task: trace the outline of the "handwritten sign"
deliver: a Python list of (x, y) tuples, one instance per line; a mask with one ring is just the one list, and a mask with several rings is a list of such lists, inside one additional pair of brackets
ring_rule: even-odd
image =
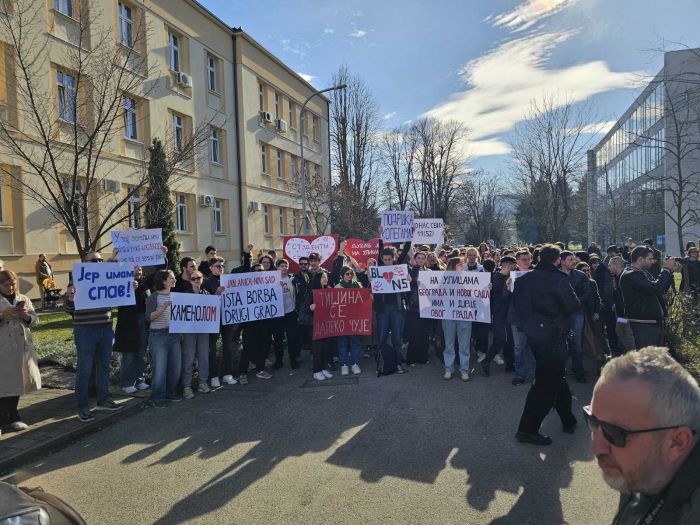
[(216, 333), (220, 332), (221, 296), (213, 295), (171, 292), (169, 333)]
[(413, 224), (414, 231), (413, 234), (413, 244), (430, 244), (441, 245), (444, 241), (444, 224), (442, 219), (420, 218), (422, 219), (415, 218)]
[(162, 248), (162, 229), (159, 228), (155, 229), (119, 230), (110, 232), (114, 248), (118, 250), (117, 259), (121, 262), (130, 263), (134, 265), (147, 266), (151, 266), (164, 264), (165, 260)]
[(380, 294), (406, 292), (410, 290), (410, 285), (408, 279), (409, 275), (407, 265), (382, 266), (373, 266), (369, 268), (371, 283), (371, 287), (372, 293)]
[(527, 271), (511, 271), (509, 274), (510, 280), (511, 278), (511, 283), (509, 289), (511, 293), (515, 290), (514, 289), (515, 281), (521, 276), (529, 272)]
[(370, 258), (378, 259), (379, 242), (379, 238), (374, 238), (367, 241), (359, 239), (346, 239), (345, 244), (345, 253), (355, 259), (362, 268), (366, 268), (369, 257)]
[(483, 272), (427, 271), (420, 271), (419, 275), (418, 290), (420, 314), (420, 318), (458, 320), (491, 323), (490, 304), (490, 292), (489, 287), (491, 274)]
[(359, 288), (328, 288), (313, 290), (313, 300), (315, 305), (313, 331), (313, 340), (317, 340), (337, 336), (360, 335), (372, 335), (372, 303), (370, 290)]
[(413, 234), (414, 212), (408, 211), (384, 211), (381, 218), (382, 240), (385, 242), (404, 242), (413, 240)]
[(73, 283), (76, 289), (75, 300), (75, 309), (80, 310), (135, 305), (135, 297), (133, 288), (134, 274), (133, 265), (121, 263), (74, 263), (73, 268)]
[(339, 248), (339, 236), (335, 235), (309, 236), (287, 236), (283, 237), (283, 248), (284, 258), (289, 261), (289, 269), (290, 273), (297, 273), (299, 270), (298, 262), (301, 257), (307, 257), (311, 252), (315, 252), (319, 253), (321, 260), (321, 266), (331, 271), (334, 257), (337, 253)]
[(221, 296), (222, 309), (221, 314), (221, 321), (223, 325), (229, 325), (284, 316), (283, 297), (281, 283), (281, 273), (276, 271), (223, 274), (220, 279), (221, 286), (226, 289)]

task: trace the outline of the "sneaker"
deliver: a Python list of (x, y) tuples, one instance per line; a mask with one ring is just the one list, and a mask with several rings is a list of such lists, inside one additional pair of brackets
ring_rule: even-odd
[(403, 374), (408, 372), (410, 370), (403, 368), (399, 365), (398, 367), (397, 365), (397, 373), (399, 374)]
[(333, 378), (333, 374), (329, 371), (324, 369), (320, 372), (325, 376), (326, 379), (330, 379)]
[(174, 395), (172, 396), (166, 397), (166, 401), (173, 402), (180, 402), (184, 399), (180, 396), (178, 395)]
[(248, 379), (247, 374), (241, 374), (241, 375), (238, 380), (239, 384), (242, 385), (246, 385), (249, 383)]
[(238, 383), (238, 381), (231, 375), (224, 375), (222, 379), (223, 383), (227, 384), (228, 385), (234, 385)]
[(96, 410), (100, 410), (115, 411), (119, 410), (123, 408), (122, 405), (117, 404), (110, 400), (111, 401), (109, 401), (105, 403), (98, 403), (96, 407)]
[(501, 366), (505, 364), (504, 360), (503, 359), (500, 354), (498, 354), (494, 357), (494, 361), (497, 365)]
[(461, 372), (461, 379), (463, 382), (467, 382), (470, 381), (471, 377), (469, 373), (470, 372)]
[(80, 409), (78, 413), (78, 417), (81, 422), (90, 422), (95, 421), (95, 417), (92, 412), (88, 409)]
[(486, 357), (486, 354), (482, 352), (478, 352), (477, 354), (478, 358), (477, 357), (477, 362), (481, 363)]
[(358, 364), (353, 364), (351, 368), (352, 372), (354, 375), (358, 375), (362, 373), (361, 369)]
[(322, 381), (326, 380), (326, 376), (321, 372), (317, 372), (313, 374), (313, 379), (317, 380), (318, 381)]
[(221, 386), (220, 381), (218, 377), (214, 377), (210, 379), (210, 384), (212, 389), (216, 389), (221, 388)]
[(130, 395), (134, 394), (134, 393), (138, 392), (138, 388), (134, 386), (130, 386), (122, 388), (122, 390), (125, 394)]
[(151, 386), (144, 381), (142, 382), (141, 382), (137, 385), (136, 386), (139, 391), (144, 391), (149, 389), (150, 387)]
[(256, 372), (256, 377), (260, 379), (271, 379), (273, 376), (264, 370), (263, 370)]
[(349, 368), (347, 365), (343, 365), (341, 368), (341, 376), (345, 376), (349, 375)]
[(191, 399), (195, 397), (191, 387), (185, 387), (183, 390), (183, 397), (186, 399)]
[(154, 408), (159, 410), (162, 409), (166, 408), (166, 404), (162, 401), (149, 401), (149, 405)]
[(211, 391), (210, 387), (206, 384), (208, 383), (202, 382), (204, 383), (199, 383), (197, 391), (200, 393), (210, 393)]
[(452, 377), (452, 373), (448, 371), (445, 371), (442, 377), (443, 377), (444, 380), (450, 380)]
[(525, 383), (525, 380), (522, 378), (516, 377), (512, 380), (511, 384), (514, 386), (519, 386)]
[(10, 424), (10, 426), (11, 430), (16, 431), (23, 431), (27, 429), (28, 425), (25, 423), (21, 421), (16, 421)]

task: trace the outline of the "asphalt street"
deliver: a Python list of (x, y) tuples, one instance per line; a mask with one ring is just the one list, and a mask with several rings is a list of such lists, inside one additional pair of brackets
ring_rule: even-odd
[[(158, 410), (148, 408), (39, 461), (15, 476), (25, 486), (39, 486), (68, 500), (93, 524), (190, 523), (234, 524), (307, 523), (573, 524), (606, 524), (612, 521), (618, 498), (604, 485), (590, 450), (590, 437), (580, 416), (575, 435), (564, 434), (555, 412), (549, 415), (542, 430), (554, 439), (553, 446), (540, 448), (515, 442), (514, 435), (528, 387), (510, 385), (511, 376), (493, 364), (491, 378), (476, 376), (468, 383), (442, 380), (439, 365), (427, 365), (403, 375), (375, 378), (369, 359), (364, 361), (364, 373), (356, 378), (337, 378), (323, 383), (312, 382), (308, 370), (291, 371), (285, 367), (269, 382), (252, 377), (249, 386), (236, 385)], [(590, 399), (592, 384), (572, 384), (576, 415)]]

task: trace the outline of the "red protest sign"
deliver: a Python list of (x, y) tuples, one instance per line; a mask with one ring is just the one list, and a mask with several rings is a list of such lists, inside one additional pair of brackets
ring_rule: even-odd
[(345, 242), (345, 253), (355, 259), (359, 263), (362, 268), (366, 268), (367, 264), (369, 258), (378, 258), (379, 242), (379, 237), (366, 241), (359, 239), (347, 239)]
[(313, 290), (314, 311), (313, 340), (317, 340), (336, 336), (357, 335), (372, 335), (372, 301), (370, 289), (360, 288), (327, 288)]
[(289, 261), (289, 273), (296, 273), (300, 270), (298, 264), (300, 257), (308, 257), (309, 253), (316, 252), (320, 254), (321, 258), (321, 266), (330, 271), (339, 247), (338, 243), (339, 239), (338, 235), (333, 235), (309, 236), (300, 235), (296, 236), (283, 236), (283, 248), (284, 258)]

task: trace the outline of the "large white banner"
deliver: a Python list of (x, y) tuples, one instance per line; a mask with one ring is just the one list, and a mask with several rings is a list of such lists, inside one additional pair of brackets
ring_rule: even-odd
[(151, 266), (164, 264), (165, 260), (162, 248), (162, 228), (155, 229), (119, 230), (111, 230), (111, 237), (114, 248), (118, 250), (117, 259), (121, 262), (127, 262), (135, 265), (146, 266)]
[(386, 211), (382, 213), (381, 221), (382, 237), (383, 242), (391, 242), (389, 243), (411, 241), (413, 238), (413, 234), (414, 212), (408, 211)]
[(419, 299), (420, 317), (424, 318), (469, 321), (491, 323), (490, 304), (490, 288), (491, 276), (489, 272), (421, 271), (419, 275), (418, 289)]
[(410, 285), (408, 279), (409, 275), (407, 265), (382, 266), (373, 266), (369, 267), (372, 293), (376, 294), (397, 293), (410, 291)]
[(432, 244), (441, 245), (444, 241), (444, 224), (443, 219), (423, 218), (416, 218), (413, 223), (414, 225), (413, 239), (412, 240), (414, 245), (425, 244)]
[(134, 268), (132, 264), (118, 263), (74, 263), (72, 275), (74, 286), (76, 290), (75, 297), (75, 309), (80, 310), (135, 305), (135, 297), (133, 288), (134, 274)]
[(218, 333), (220, 329), (221, 305), (221, 297), (217, 295), (212, 295), (188, 293), (179, 293), (171, 292), (169, 333)]
[(222, 275), (220, 279), (220, 285), (226, 289), (221, 296), (222, 300), (222, 324), (229, 325), (284, 316), (283, 297), (281, 283), (281, 273), (277, 271), (265, 271)]

